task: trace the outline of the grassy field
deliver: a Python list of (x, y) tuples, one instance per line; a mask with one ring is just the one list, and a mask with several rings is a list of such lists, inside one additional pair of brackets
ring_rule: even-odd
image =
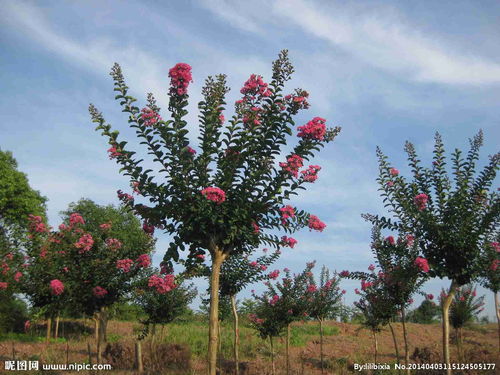
[[(156, 333), (147, 337), (142, 343), (145, 371), (150, 374), (164, 374), (187, 375), (204, 374), (207, 343), (207, 325), (197, 321), (156, 328)], [(63, 364), (74, 363), (96, 363), (95, 345), (92, 334), (92, 320), (79, 322), (87, 327), (84, 334), (74, 332), (75, 322), (61, 322), (61, 337), (46, 344), (42, 336), (43, 326), (30, 334), (12, 334), (0, 336), (0, 360), (37, 360), (43, 363)], [(346, 374), (361, 373), (354, 370), (354, 363), (362, 364), (374, 362), (372, 334), (358, 325), (333, 322), (327, 322), (325, 328), (325, 360), (327, 374)], [(102, 362), (113, 364), (114, 369), (99, 373), (122, 374), (134, 374), (134, 347), (136, 339), (142, 328), (138, 323), (111, 321), (108, 326), (108, 347)], [(291, 375), (320, 374), (318, 325), (314, 322), (294, 324), (291, 331)], [(465, 348), (463, 362), (500, 364), (498, 352), (496, 326), (492, 325), (472, 326), (465, 330)], [(242, 325), (240, 332), (241, 339), (240, 360), (244, 362), (242, 375), (270, 375), (270, 342), (262, 340), (251, 328)], [(417, 353), (411, 360), (416, 363), (440, 362), (440, 325), (408, 324), (410, 347), (410, 354)], [(222, 337), (220, 363), (222, 374), (232, 374), (232, 322), (222, 324), (221, 333)], [(379, 336), (378, 363), (396, 363), (394, 345), (389, 330), (384, 330)], [(277, 374), (285, 374), (285, 338), (278, 338), (275, 345)], [(402, 327), (397, 322), (394, 326), (398, 338), (401, 356), (403, 352)], [(50, 374), (72, 374), (70, 371), (47, 371), (31, 371), (31, 373)], [(452, 362), (459, 362), (455, 347), (452, 342)], [(440, 374), (435, 371), (421, 371), (414, 374)], [(500, 373), (493, 371), (475, 372), (486, 375)], [(397, 371), (382, 371), (383, 374), (397, 373)], [(474, 374), (471, 370), (457, 373)], [(1, 362), (0, 374), (4, 367)], [(88, 349), (89, 344), (91, 349), (90, 357)], [(363, 371), (364, 375), (372, 371)]]

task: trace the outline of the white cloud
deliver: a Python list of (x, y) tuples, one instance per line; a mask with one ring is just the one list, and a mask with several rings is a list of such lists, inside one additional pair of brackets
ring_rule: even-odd
[[(301, 0), (280, 0), (272, 2), (231, 2), (220, 0), (206, 0), (201, 3), (234, 26), (246, 31), (252, 31), (260, 34), (269, 26), (289, 27), (287, 31), (294, 27), (298, 27), (314, 37), (327, 41), (333, 46), (354, 55), (364, 63), (415, 81), (448, 84), (465, 84), (472, 85), (495, 84), (500, 82), (500, 64), (487, 58), (463, 51), (458, 47), (448, 48), (448, 42), (418, 31), (400, 15), (391, 8), (382, 8), (374, 11), (361, 13), (355, 8), (337, 4), (327, 7), (325, 3)], [(282, 24), (282, 20), (288, 21), (288, 25)], [(234, 14), (239, 15), (236, 23)], [(271, 35), (271, 30), (265, 36)]]

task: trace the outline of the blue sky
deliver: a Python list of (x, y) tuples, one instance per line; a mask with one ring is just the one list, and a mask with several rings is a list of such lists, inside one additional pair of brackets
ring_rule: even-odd
[[(500, 49), (500, 3), (495, 1), (423, 1), (419, 2), (321, 1), (290, 0), (284, 1), (222, 1), (210, 0), (165, 2), (153, 1), (0, 1), (0, 148), (12, 151), (33, 186), (49, 198), (48, 207), (50, 223), (57, 226), (60, 211), (81, 197), (88, 197), (99, 203), (117, 203), (116, 189), (128, 189), (128, 182), (108, 158), (106, 141), (94, 131), (87, 112), (89, 102), (96, 104), (108, 120), (134, 145), (134, 138), (114, 98), (109, 70), (115, 61), (121, 64), (132, 94), (143, 104), (146, 92), (153, 92), (163, 107), (167, 104), (168, 69), (179, 61), (193, 66), (194, 83), (190, 88), (190, 127), (193, 143), (197, 137), (196, 106), (205, 76), (226, 73), (230, 87), (229, 104), (237, 99), (239, 88), (252, 72), (270, 78), (271, 64), (281, 49), (288, 48), (296, 73), (288, 89), (302, 87), (310, 92), (311, 109), (298, 116), (299, 124), (314, 116), (326, 117), (329, 125), (342, 125), (342, 133), (316, 160), (323, 168), (317, 182), (294, 203), (321, 217), (329, 227), (321, 234), (304, 231), (296, 236), (300, 243), (276, 264), (299, 272), (307, 261), (315, 259), (333, 269), (363, 270), (373, 262), (369, 248), (370, 226), (360, 218), (361, 212), (384, 213), (375, 182), (377, 174), (375, 147), (379, 145), (403, 174), (407, 172), (403, 150), (405, 140), (413, 141), (424, 162), (428, 161), (435, 131), (441, 132), (448, 150), (468, 147), (468, 139), (482, 128), (487, 139), (481, 157), (498, 152), (500, 129)], [(159, 262), (169, 241), (167, 236), (159, 234), (155, 263)], [(436, 294), (448, 282), (433, 279), (424, 290)], [(348, 303), (353, 302), (355, 282), (345, 282)], [(487, 292), (487, 314), (493, 317), (492, 296)]]

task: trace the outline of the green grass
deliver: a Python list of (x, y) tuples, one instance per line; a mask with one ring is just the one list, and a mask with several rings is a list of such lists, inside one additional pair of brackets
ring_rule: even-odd
[[(0, 341), (7, 341), (30, 342), (45, 342), (46, 338), (41, 336), (37, 336), (29, 334), (21, 333), (6, 333), (4, 334), (0, 334)], [(56, 338), (58, 339), (51, 338), (49, 343), (62, 343), (66, 342), (66, 338)]]

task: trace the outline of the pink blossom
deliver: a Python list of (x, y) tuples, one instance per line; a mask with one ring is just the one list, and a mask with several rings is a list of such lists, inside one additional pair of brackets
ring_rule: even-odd
[(157, 275), (153, 275), (149, 278), (148, 285), (150, 287), (154, 287), (160, 295), (168, 292), (176, 288), (175, 279), (174, 275), (170, 274), (166, 274), (163, 278)]
[(301, 171), (301, 173), (305, 182), (309, 182), (311, 183), (315, 181), (318, 177), (317, 173), (321, 170), (321, 167), (317, 165), (311, 165), (305, 170)]
[(314, 215), (310, 215), (309, 217), (308, 226), (311, 230), (313, 229), (321, 232), (326, 228), (326, 224), (321, 221), (318, 217)]
[(220, 114), (219, 116), (219, 120), (220, 124), (223, 124), (225, 122), (225, 118), (223, 114)]
[(280, 273), (279, 270), (275, 270), (268, 274), (268, 276), (269, 278), (275, 280), (278, 278)]
[(408, 301), (409, 304), (411, 304), (415, 301), (414, 300), (410, 298)]
[(375, 270), (375, 265), (371, 264), (370, 265), (368, 268), (368, 270), (373, 271)]
[(24, 324), (24, 331), (27, 332), (30, 330), (31, 326), (31, 322), (28, 320), (26, 320)]
[(490, 266), (490, 270), (495, 271), (500, 267), (500, 260), (496, 259), (494, 260), (493, 261)]
[(426, 296), (428, 300), (433, 300), (434, 299), (434, 295), (432, 294), (427, 294)]
[(14, 274), (14, 276), (13, 277), (16, 282), (19, 282), (20, 278), (23, 276), (22, 272), (18, 271)]
[(203, 254), (197, 254), (196, 257), (197, 258), (203, 261), (204, 259), (205, 261), (205, 255)]
[(344, 270), (340, 272), (339, 275), (339, 276), (344, 277), (348, 277), (350, 274), (351, 273), (347, 270)]
[(133, 191), (133, 194), (141, 195), (142, 194), (139, 188), (140, 187), (140, 183), (137, 181), (132, 181), (131, 183), (131, 187)]
[(131, 195), (127, 193), (123, 193), (122, 190), (118, 190), (117, 193), (118, 198), (123, 202), (128, 203), (128, 202), (132, 202), (134, 199), (135, 198)]
[(279, 301), (279, 296), (277, 295), (275, 295), (270, 299), (269, 304), (273, 306)]
[(298, 241), (293, 238), (285, 236), (284, 235), (281, 239), (282, 243), (286, 246), (289, 246), (290, 248), (294, 248)]
[(312, 284), (309, 284), (307, 287), (307, 291), (308, 293), (312, 293), (317, 291), (317, 289), (316, 285)]
[(112, 224), (110, 223), (104, 223), (99, 226), (102, 230), (107, 230), (111, 229)]
[(385, 241), (389, 243), (390, 245), (394, 245), (395, 244), (395, 240), (393, 236), (389, 236), (387, 237), (386, 237)]
[(392, 181), (388, 181), (387, 184), (387, 186), (391, 187), (394, 186), (394, 182)]
[(417, 257), (414, 262), (414, 263), (421, 271), (425, 273), (429, 272), (430, 268), (428, 264), (428, 263), (427, 259), (421, 257)]
[(196, 154), (196, 150), (195, 150), (189, 146), (186, 146), (186, 150), (188, 153), (193, 155)]
[(425, 194), (420, 194), (414, 197), (414, 202), (417, 207), (418, 211), (422, 211), (426, 208), (429, 197)]
[(260, 232), (260, 228), (255, 221), (253, 223), (252, 221), (252, 226), (255, 234), (259, 234)]
[(267, 266), (263, 265), (260, 265), (260, 269), (263, 271), (267, 270)]
[(498, 242), (491, 242), (490, 245), (495, 251), (500, 253), (500, 243)]
[(324, 118), (316, 117), (304, 125), (297, 128), (299, 130), (298, 137), (308, 139), (312, 139), (316, 140), (321, 141), (323, 140), (326, 133), (326, 121)]
[(342, 294), (346, 294), (346, 290), (344, 288), (341, 292)]
[(159, 114), (154, 111), (150, 108), (146, 107), (141, 110), (141, 119), (143, 120), (144, 124), (146, 127), (155, 125), (156, 124), (161, 121), (162, 121), (162, 119)]
[(126, 273), (129, 272), (134, 262), (132, 259), (127, 259), (129, 258), (125, 259), (117, 260), (116, 264), (116, 268), (121, 270)]
[(63, 293), (64, 291), (64, 285), (60, 280), (56, 279), (50, 281), (50, 285), (51, 293), (56, 296), (57, 296)]
[(93, 288), (93, 293), (97, 298), (101, 298), (105, 297), (108, 293), (109, 292), (105, 289), (99, 286), (97, 286)]
[(69, 221), (71, 226), (73, 226), (77, 224), (80, 224), (84, 225), (85, 223), (84, 219), (83, 218), (80, 214), (76, 213), (72, 213), (70, 216)]
[(287, 157), (287, 161), (286, 163), (282, 162), (279, 163), (279, 166), (284, 170), (291, 174), (292, 176), (297, 177), (298, 177), (298, 173), (299, 169), (303, 166), (303, 158), (300, 156), (296, 154), (292, 154), (291, 156)]
[(169, 70), (169, 76), (171, 79), (171, 85), (172, 87), (171, 92), (180, 96), (187, 95), (187, 89), (189, 85), (192, 80), (191, 66), (185, 63), (179, 63)]
[(92, 234), (87, 233), (80, 237), (80, 238), (77, 243), (73, 245), (81, 251), (78, 252), (83, 253), (89, 251), (92, 247), (94, 243), (94, 241), (91, 235)]
[(215, 187), (207, 187), (201, 191), (201, 194), (207, 199), (219, 204), (223, 203), (226, 199), (226, 195), (224, 191), (222, 189)]
[(253, 267), (257, 267), (258, 265), (259, 264), (255, 261), (253, 261), (248, 264)]
[(0, 282), (0, 290), (4, 290), (8, 288), (8, 283), (6, 282)]
[(364, 290), (365, 290), (370, 287), (374, 285), (373, 284), (372, 282), (368, 282), (364, 280), (361, 280), (361, 289)]
[(391, 176), (398, 176), (399, 174), (399, 170), (395, 168), (390, 168), (390, 172)]
[(113, 238), (107, 238), (105, 242), (108, 248), (111, 250), (115, 251), (121, 248), (122, 246), (122, 244), (120, 240)]
[(117, 148), (115, 145), (112, 145), (107, 151), (109, 155), (109, 159), (114, 159), (122, 155), (122, 154)]
[(32, 232), (43, 233), (48, 231), (48, 230), (41, 216), (37, 216), (33, 215), (30, 214), (28, 218), (30, 222), (30, 229)]
[(268, 88), (268, 84), (263, 81), (261, 76), (256, 75), (252, 74), (249, 79), (245, 82), (243, 87), (240, 91), (242, 95), (248, 96), (259, 95), (265, 97), (271, 96), (271, 92)]
[(143, 227), (142, 227), (144, 232), (150, 235), (153, 235), (155, 228), (154, 226), (150, 224), (146, 221), (143, 222)]
[(412, 235), (407, 235), (406, 238), (407, 244), (410, 248), (411, 247), (413, 246), (415, 237)]
[(151, 259), (149, 255), (147, 254), (141, 254), (136, 260), (139, 266), (145, 268), (150, 266), (151, 264)]
[(290, 218), (294, 218), (295, 216), (295, 211), (293, 207), (289, 205), (286, 206), (281, 208), (280, 209), (281, 219), (282, 225), (287, 225), (289, 217)]
[(355, 294), (358, 294), (359, 296), (360, 292), (358, 288), (357, 288), (355, 288)]

